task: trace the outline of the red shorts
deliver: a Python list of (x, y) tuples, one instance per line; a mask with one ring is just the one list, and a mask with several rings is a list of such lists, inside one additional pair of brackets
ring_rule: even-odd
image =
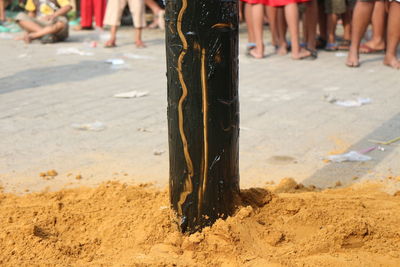
[(264, 0), (264, 1), (268, 6), (277, 7), (288, 5), (294, 3), (301, 3), (308, 2), (311, 0)]
[(269, 0), (239, 0), (248, 4), (260, 4), (267, 5), (267, 4)]

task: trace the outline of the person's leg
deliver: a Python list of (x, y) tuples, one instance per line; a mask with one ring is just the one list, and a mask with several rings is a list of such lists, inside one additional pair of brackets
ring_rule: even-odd
[(101, 29), (103, 28), (103, 24), (105, 12), (106, 6), (106, 0), (94, 0), (94, 8), (95, 22), (97, 27)]
[(43, 27), (42, 26), (38, 24), (33, 21), (27, 20), (18, 20), (17, 22), (18, 24), (21, 28), (29, 33), (41, 31)]
[(275, 7), (277, 10), (277, 29), (278, 43), (277, 54), (280, 55), (286, 55), (288, 52), (288, 44), (286, 39), (287, 25), (285, 18), (284, 9), (284, 7)]
[(387, 45), (385, 57), (383, 63), (386, 65), (396, 69), (400, 69), (400, 62), (397, 56), (397, 49), (399, 45), (400, 39), (400, 2), (392, 1), (389, 7), (388, 21), (387, 34)]
[(318, 5), (318, 34), (319, 32), (317, 47), (319, 49), (325, 48), (327, 41), (327, 17), (325, 11), (325, 1), (327, 0), (319, 0), (321, 1), (317, 1)]
[(299, 27), (298, 8), (297, 3), (294, 3), (284, 6), (284, 10), (287, 23), (289, 31), (291, 38), (291, 49), (292, 59), (301, 59), (305, 57), (310, 56), (310, 52), (306, 50), (301, 48), (299, 42)]
[(243, 16), (244, 18), (243, 13), (243, 2), (239, 0), (238, 12), (239, 18), (239, 22), (243, 22)]
[(252, 12), (253, 5), (251, 4), (246, 3), (245, 6), (245, 21), (247, 26), (248, 40), (248, 49), (251, 49), (255, 47), (254, 29), (253, 25)]
[(123, 11), (127, 3), (127, 0), (111, 0), (107, 2), (106, 11), (104, 21), (104, 25), (108, 25), (111, 26), (110, 31), (110, 39), (103, 45), (106, 47), (115, 47), (116, 45), (116, 36), (118, 27), (120, 24), (121, 19)]
[(272, 40), (272, 44), (276, 47), (278, 46), (278, 42), (277, 23), (277, 10), (276, 8), (271, 6), (267, 6), (267, 11), (269, 19), (269, 27), (271, 32)]
[(263, 32), (264, 10), (264, 5), (260, 4), (254, 4), (252, 8), (252, 17), (254, 33), (254, 36), (256, 47), (250, 51), (250, 54), (255, 58), (259, 59), (264, 57), (264, 53)]
[(374, 6), (374, 1), (365, 2), (367, 1), (357, 1), (354, 11), (353, 15), (352, 26), (351, 43), (348, 55), (346, 62), (346, 65), (350, 67), (359, 67), (359, 47), (362, 39), (365, 33), (367, 27), (370, 21), (372, 13)]
[(146, 47), (143, 41), (142, 40), (142, 29), (146, 27), (145, 14), (145, 1), (143, 0), (129, 0), (128, 2), (130, 10), (133, 16), (133, 21), (135, 29), (134, 32), (134, 41), (137, 48), (142, 48)]
[(342, 15), (343, 26), (344, 30), (343, 39), (349, 41), (350, 41), (351, 37), (351, 28), (352, 14), (353, 10), (352, 8), (348, 8), (347, 10), (346, 8), (346, 13)]
[(316, 50), (316, 33), (317, 29), (318, 11), (317, 0), (310, 0), (306, 5), (305, 19), (306, 31), (306, 35), (307, 49), (314, 51)]
[(5, 22), (6, 19), (5, 14), (5, 7), (4, 0), (0, 0), (0, 23), (3, 22)]
[(374, 7), (372, 15), (372, 36), (371, 40), (367, 41), (364, 45), (360, 47), (360, 53), (366, 53), (371, 52), (371, 49), (375, 51), (384, 50), (385, 48), (385, 43), (386, 21), (386, 10), (385, 1), (376, 1)]
[(326, 50), (331, 51), (337, 50), (338, 48), (336, 42), (336, 35), (335, 35), (338, 17), (338, 15), (336, 14), (327, 14), (327, 30), (328, 38), (327, 42)]
[(81, 12), (80, 10), (81, 18), (81, 28), (84, 29), (91, 29), (92, 27), (93, 8), (94, 3), (92, 2), (95, 0), (81, 0), (80, 2)]
[(29, 43), (33, 40), (38, 39), (46, 35), (48, 35), (55, 34), (61, 31), (67, 26), (65, 23), (59, 21), (51, 25), (41, 28), (41, 30), (29, 33), (30, 34), (26, 35), (24, 41), (28, 43)]

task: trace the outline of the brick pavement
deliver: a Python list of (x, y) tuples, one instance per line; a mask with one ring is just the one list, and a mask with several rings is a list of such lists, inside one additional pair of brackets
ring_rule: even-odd
[[(82, 42), (99, 38), (93, 33), (72, 33), (69, 42), (51, 45), (32, 44), (28, 45), (11, 40), (0, 40), (1, 65), (0, 80), (0, 182), (7, 190), (21, 192), (25, 190), (36, 191), (48, 187), (53, 189), (65, 186), (94, 185), (106, 180), (116, 179), (128, 182), (145, 182), (154, 181), (164, 187), (168, 180), (168, 154), (154, 155), (154, 150), (167, 151), (166, 92), (164, 34), (159, 30), (145, 31), (145, 38), (149, 47), (141, 50), (132, 47), (132, 32), (128, 27), (119, 32), (119, 45), (116, 49), (88, 48)], [(378, 179), (392, 175), (400, 175), (400, 155), (399, 143), (384, 147), (385, 151), (373, 151), (368, 154), (374, 159), (365, 163), (327, 163), (322, 160), (332, 151), (362, 150), (372, 146), (368, 139), (388, 140), (400, 135), (400, 115), (398, 105), (400, 101), (400, 73), (380, 64), (384, 55), (372, 55), (362, 56), (362, 68), (350, 69), (344, 66), (344, 53), (320, 52), (318, 61), (293, 61), (287, 56), (269, 55), (266, 59), (257, 61), (246, 57), (243, 53), (246, 37), (242, 30), (240, 36), (240, 92), (241, 114), (240, 158), (241, 182), (243, 187), (264, 185), (268, 181), (278, 181), (284, 177), (292, 177), (305, 183), (325, 187), (333, 186), (338, 180), (344, 185), (354, 182), (354, 177), (361, 179)], [(328, 103), (323, 96), (328, 94), (338, 98), (347, 99), (359, 97), (371, 97), (372, 103), (361, 107), (345, 108)], [(87, 123), (101, 121), (107, 128), (98, 132), (77, 130), (70, 126), (75, 123)], [(148, 96), (135, 99), (113, 99), (114, 94), (133, 90), (148, 91)], [(91, 56), (69, 55), (57, 55), (57, 49), (71, 47), (95, 54)], [(111, 58), (123, 58), (127, 64), (120, 69), (113, 69), (103, 61)], [(52, 180), (42, 180), (38, 173), (55, 168), (60, 174)], [(79, 173), (84, 178), (77, 181), (74, 177)], [(272, 45), (267, 45), (267, 52), (272, 53)]]

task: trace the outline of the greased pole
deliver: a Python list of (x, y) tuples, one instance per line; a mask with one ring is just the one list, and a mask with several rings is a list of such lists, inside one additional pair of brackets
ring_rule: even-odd
[(166, 0), (166, 44), (168, 91), (168, 115), (170, 174), (169, 180), (171, 205), (176, 214), (176, 218), (181, 231), (192, 233), (212, 224), (219, 218), (225, 218), (233, 213), (236, 198), (239, 194), (239, 142), (238, 59), (238, 0)]

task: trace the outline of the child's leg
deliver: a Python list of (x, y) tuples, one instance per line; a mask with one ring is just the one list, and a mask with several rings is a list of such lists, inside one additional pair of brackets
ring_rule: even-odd
[(278, 41), (277, 21), (277, 10), (275, 7), (267, 6), (267, 11), (269, 19), (270, 28), (272, 39), (272, 41), (273, 45), (277, 46), (279, 44)]
[(5, 7), (4, 0), (0, 0), (0, 22), (2, 22), (6, 20), (5, 13)]
[(338, 16), (337, 14), (327, 14), (327, 27), (328, 39), (327, 50), (337, 50), (336, 40), (335, 35)]
[(146, 27), (145, 14), (145, 4), (144, 0), (128, 0), (128, 4), (131, 12), (133, 16), (133, 21), (135, 29), (134, 37), (134, 41), (136, 45), (136, 47), (140, 48), (144, 48), (145, 46), (142, 40), (142, 29)]
[(278, 7), (277, 10), (277, 22), (278, 34), (277, 32), (278, 38), (278, 49), (277, 54), (280, 55), (286, 55), (288, 52), (288, 45), (286, 40), (287, 24), (285, 18), (284, 12), (284, 8), (282, 7)]
[(353, 15), (352, 26), (351, 43), (346, 63), (347, 66), (352, 67), (359, 67), (359, 47), (362, 39), (365, 33), (367, 27), (370, 21), (374, 6), (374, 1), (357, 1), (354, 11)]
[(292, 59), (301, 59), (310, 55), (310, 52), (300, 48), (299, 39), (299, 27), (298, 8), (297, 3), (293, 3), (288, 5), (284, 6), (284, 10), (288, 27), (291, 37), (291, 43)]
[(343, 39), (346, 40), (350, 41), (351, 37), (351, 25), (353, 9), (350, 7), (346, 9), (346, 13), (342, 15), (342, 17), (344, 32)]
[(29, 33), (41, 31), (43, 27), (36, 23), (32, 21), (28, 20), (18, 20), (17, 22), (20, 27)]
[(319, 38), (320, 42), (318, 45), (319, 48), (324, 48), (327, 41), (327, 20), (325, 11), (325, 7), (324, 2), (320, 1), (319, 3), (318, 1), (318, 20)]
[(94, 0), (94, 11), (96, 26), (100, 28), (103, 28), (103, 22), (105, 13), (106, 5), (106, 0)]
[(93, 8), (94, 3), (92, 2), (95, 0), (81, 0), (80, 5), (81, 9), (80, 14), (81, 12), (81, 27), (84, 28), (88, 29), (92, 28), (92, 24)]
[(372, 36), (371, 40), (367, 41), (365, 44), (364, 48), (360, 47), (360, 52), (364, 53), (368, 53), (370, 49), (367, 48), (371, 48), (374, 50), (381, 50), (385, 49), (385, 43), (386, 21), (386, 8), (385, 1), (376, 1), (374, 7), (374, 9), (372, 15)]
[(307, 48), (313, 51), (316, 50), (316, 32), (318, 15), (318, 11), (317, 0), (310, 0), (306, 5), (305, 21), (306, 29), (305, 41), (307, 42)]
[(64, 23), (59, 21), (55, 23), (55, 24), (41, 28), (39, 31), (37, 31), (30, 33), (26, 36), (24, 40), (28, 43), (33, 40), (36, 39), (38, 39), (46, 35), (55, 34), (59, 32), (68, 26)]
[(400, 2), (392, 1), (389, 8), (388, 22), (387, 33), (387, 47), (385, 56), (384, 60), (384, 64), (391, 67), (396, 69), (400, 69), (400, 62), (397, 58), (397, 48), (399, 44), (400, 40)]
[(263, 57), (264, 55), (263, 31), (264, 11), (264, 6), (261, 4), (254, 4), (252, 8), (252, 18), (254, 30), (254, 40), (255, 38), (256, 47), (250, 51), (250, 54), (254, 57), (259, 59)]
[(110, 31), (110, 39), (105, 43), (105, 47), (114, 47), (116, 44), (116, 39), (117, 29), (120, 24), (122, 14), (127, 2), (127, 0), (113, 0), (107, 2), (106, 11), (104, 21), (104, 25), (109, 25), (111, 26)]
[(246, 3), (245, 6), (245, 19), (247, 27), (248, 35), (248, 44), (251, 44), (255, 43), (254, 33), (254, 29), (252, 16), (252, 11), (253, 5), (251, 4)]

